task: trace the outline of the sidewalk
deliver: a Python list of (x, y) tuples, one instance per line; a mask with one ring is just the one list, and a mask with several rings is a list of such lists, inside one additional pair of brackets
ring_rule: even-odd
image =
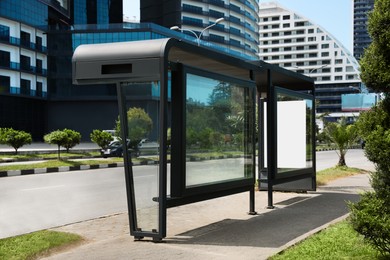
[(304, 194), (275, 192), (274, 197), (276, 209), (270, 210), (265, 208), (267, 201), (266, 192), (256, 192), (256, 209), (259, 215), (253, 216), (247, 215), (248, 207), (248, 193), (244, 193), (168, 209), (167, 237), (160, 243), (154, 243), (147, 239), (143, 241), (134, 241), (129, 234), (128, 219), (125, 213), (60, 227), (54, 230), (77, 233), (86, 238), (86, 242), (82, 245), (44, 259), (187, 259), (266, 259), (271, 256), (317, 232), (331, 224), (345, 218), (348, 213), (346, 201), (357, 201), (361, 191), (370, 189), (368, 175), (358, 175), (337, 180), (326, 186), (321, 187), (315, 192)]

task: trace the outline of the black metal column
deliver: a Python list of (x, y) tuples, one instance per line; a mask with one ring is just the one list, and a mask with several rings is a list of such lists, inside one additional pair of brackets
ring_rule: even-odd
[(270, 68), (267, 71), (267, 149), (266, 151), (268, 155), (267, 158), (267, 169), (268, 167), (267, 176), (268, 202), (267, 208), (271, 209), (274, 208), (273, 203), (273, 184), (275, 179), (277, 168), (277, 115), (276, 111), (277, 107), (277, 101), (275, 95), (275, 90), (272, 83), (272, 74)]

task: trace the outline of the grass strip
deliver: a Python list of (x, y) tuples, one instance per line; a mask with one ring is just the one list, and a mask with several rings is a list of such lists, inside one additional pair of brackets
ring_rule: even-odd
[[(17, 154), (19, 155), (4, 154), (0, 155), (0, 160), (5, 159), (26, 160), (35, 159), (40, 160), (38, 159), (48, 158), (57, 159), (59, 154), (55, 153), (30, 153), (28, 154)], [(80, 153), (68, 152), (70, 153), (65, 152), (61, 152), (61, 158), (74, 157), (85, 157), (100, 156), (100, 152), (86, 152)]]
[(342, 221), (312, 236), (298, 244), (270, 258), (271, 260), (318, 259), (330, 260), (337, 259), (383, 259), (379, 252), (364, 241), (362, 236), (355, 231), (351, 226), (348, 221)]
[(79, 243), (84, 239), (78, 235), (69, 233), (53, 231), (44, 230), (14, 237), (6, 238), (0, 240), (0, 259), (15, 260), (35, 259), (36, 257), (44, 255), (49, 253), (50, 251)]
[(368, 173), (370, 172), (360, 169), (356, 168), (342, 167), (332, 167), (334, 168), (330, 168), (317, 172), (316, 178), (317, 184), (318, 186), (325, 185), (330, 182), (337, 179), (341, 178), (355, 175), (360, 174)]

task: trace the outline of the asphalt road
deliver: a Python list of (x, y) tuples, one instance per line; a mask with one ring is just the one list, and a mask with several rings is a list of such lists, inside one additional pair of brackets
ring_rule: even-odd
[[(0, 238), (2, 238), (82, 221), (127, 211), (127, 207), (123, 167), (93, 170), (53, 173), (0, 178)], [(152, 201), (149, 197), (157, 195), (157, 166), (136, 166), (134, 170), (139, 197), (138, 203), (146, 205)], [(370, 170), (374, 169), (373, 165), (365, 158), (362, 150), (349, 150), (346, 160), (349, 166)], [(338, 160), (337, 154), (333, 151), (317, 153), (317, 166), (318, 170), (334, 166)]]

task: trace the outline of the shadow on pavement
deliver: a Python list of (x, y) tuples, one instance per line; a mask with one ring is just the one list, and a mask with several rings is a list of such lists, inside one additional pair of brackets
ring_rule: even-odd
[(325, 192), (313, 197), (284, 203), (288, 205), (294, 203), (283, 208), (277, 208), (273, 210), (246, 220), (241, 220), (227, 219), (199, 228), (182, 233), (174, 237), (165, 239), (165, 243), (180, 244), (193, 244), (208, 245), (231, 246), (266, 247), (278, 248), (302, 235), (326, 224), (348, 213), (348, 210), (346, 202), (350, 201), (354, 202), (358, 201), (360, 196), (356, 194), (340, 193), (329, 193)]

